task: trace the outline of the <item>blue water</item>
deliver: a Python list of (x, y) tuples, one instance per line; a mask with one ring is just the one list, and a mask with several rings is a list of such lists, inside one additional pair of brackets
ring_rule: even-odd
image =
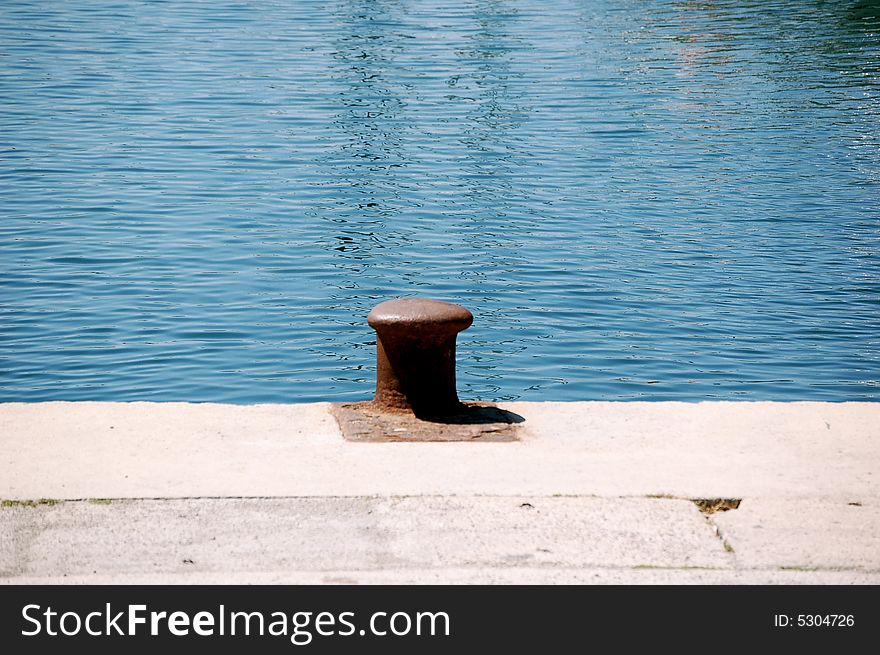
[(411, 293), (458, 302), (473, 310), (476, 323), (459, 337), (458, 389), (465, 400), (679, 399), (877, 400), (880, 389), (880, 3), (851, 1), (413, 0), (198, 2), (2, 0), (0, 21), (0, 400), (187, 400), (243, 403), (365, 399), (373, 393), (375, 341), (364, 317), (378, 301)]

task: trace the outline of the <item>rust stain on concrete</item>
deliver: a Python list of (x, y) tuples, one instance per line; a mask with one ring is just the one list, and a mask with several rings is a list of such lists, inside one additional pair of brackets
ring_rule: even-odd
[(335, 403), (331, 405), (331, 412), (336, 419), (345, 440), (357, 442), (511, 442), (519, 440), (519, 425), (525, 421), (522, 416), (500, 408), (490, 403), (461, 403), (459, 409), (454, 413), (436, 417), (418, 417), (409, 411), (390, 411), (377, 405), (373, 400), (354, 403)]

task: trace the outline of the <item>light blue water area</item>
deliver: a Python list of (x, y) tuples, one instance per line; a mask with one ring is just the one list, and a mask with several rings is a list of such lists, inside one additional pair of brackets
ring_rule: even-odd
[(459, 337), (458, 385), (462, 398), (493, 400), (652, 399), (877, 399), (880, 388), (880, 2), (839, 0), (558, 0), (147, 1), (4, 0), (0, 5), (0, 400), (189, 400), (245, 403), (364, 399), (372, 394), (376, 345), (365, 315), (380, 300), (415, 294), (458, 302), (473, 310), (476, 323)]

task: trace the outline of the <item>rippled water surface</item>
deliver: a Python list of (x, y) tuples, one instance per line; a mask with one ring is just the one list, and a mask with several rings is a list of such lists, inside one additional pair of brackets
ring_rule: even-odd
[(475, 325), (459, 337), (459, 391), (467, 399), (877, 399), (880, 381), (880, 3), (859, 1), (414, 0), (195, 2), (2, 0), (0, 15), (0, 400), (88, 399), (259, 402), (363, 399), (373, 392), (375, 345), (365, 314), (380, 300), (414, 294), (460, 302), (474, 311)]

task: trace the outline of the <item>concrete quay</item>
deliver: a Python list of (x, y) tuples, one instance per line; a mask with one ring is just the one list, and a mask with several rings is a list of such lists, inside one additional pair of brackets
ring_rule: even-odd
[(345, 441), (327, 403), (247, 406), (176, 403), (0, 403), (0, 583), (251, 583), (880, 584), (880, 403), (757, 402), (647, 403), (642, 402), (506, 403), (500, 407), (522, 417), (516, 442), (378, 443)]

